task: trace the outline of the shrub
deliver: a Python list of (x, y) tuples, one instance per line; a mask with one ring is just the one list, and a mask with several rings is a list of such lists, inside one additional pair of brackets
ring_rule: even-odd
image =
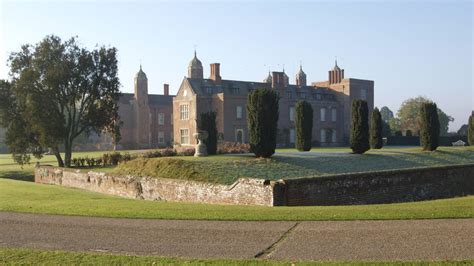
[(247, 108), (247, 114), (249, 133), (249, 142), (251, 151), (255, 154), (256, 157), (270, 157), (274, 154), (276, 145), (278, 114), (278, 106), (279, 98), (275, 91), (271, 89), (255, 89), (248, 95)]
[(378, 108), (374, 108), (373, 112), (372, 113), (372, 117), (370, 127), (370, 147), (373, 149), (380, 149), (383, 147), (383, 143), (382, 136), (383, 126), (382, 122), (381, 115)]
[(296, 105), (296, 118), (295, 122), (296, 132), (296, 148), (300, 151), (310, 151), (312, 144), (312, 138), (313, 116), (313, 109), (310, 103), (303, 101), (299, 101)]
[(182, 148), (176, 151), (176, 155), (179, 156), (193, 156), (195, 152), (195, 148), (191, 148), (189, 147), (187, 148)]
[(406, 132), (405, 136), (413, 136), (413, 134), (411, 130), (406, 130)]
[(474, 111), (469, 118), (468, 127), (468, 141), (469, 145), (474, 146)]
[(365, 153), (369, 148), (369, 136), (368, 113), (368, 107), (366, 101), (357, 99), (352, 102), (352, 114), (351, 129), (350, 142), (353, 153), (360, 154)]
[(162, 157), (167, 157), (176, 156), (176, 154), (177, 154), (175, 150), (171, 148), (165, 148), (160, 151)]
[(202, 131), (206, 131), (208, 135), (207, 139), (203, 141), (207, 148), (208, 155), (212, 155), (216, 154), (217, 150), (217, 143), (218, 135), (216, 123), (216, 112), (212, 111), (208, 112), (202, 113), (199, 115), (199, 119), (197, 121), (197, 125), (198, 129)]
[(250, 151), (250, 145), (248, 144), (244, 144), (236, 142), (222, 142), (218, 144), (217, 153), (220, 154), (230, 154), (249, 153)]
[(420, 123), (420, 142), (423, 150), (427, 150), (432, 151), (436, 150), (439, 145), (440, 124), (438, 117), (437, 107), (435, 103), (429, 102), (431, 103), (423, 103), (421, 107), (419, 115)]
[(402, 136), (402, 132), (400, 131), (395, 131), (394, 136)]

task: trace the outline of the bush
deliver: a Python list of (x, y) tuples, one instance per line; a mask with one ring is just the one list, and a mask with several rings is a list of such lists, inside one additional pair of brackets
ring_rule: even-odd
[(400, 131), (395, 131), (394, 136), (400, 137), (398, 136), (403, 136), (402, 132)]
[(195, 152), (195, 148), (191, 148), (189, 147), (187, 148), (182, 148), (177, 150), (176, 155), (179, 156), (193, 156)]
[(405, 136), (409, 136), (407, 137), (413, 136), (413, 134), (411, 130), (406, 130), (406, 132)]
[(250, 146), (249, 144), (245, 144), (234, 142), (222, 142), (218, 144), (217, 153), (220, 154), (232, 154), (249, 153), (250, 151)]
[(296, 132), (296, 148), (300, 151), (310, 151), (312, 146), (312, 139), (313, 117), (313, 109), (310, 103), (303, 101), (299, 101), (296, 105), (296, 118), (295, 122)]
[(369, 148), (369, 136), (368, 113), (368, 107), (366, 101), (357, 99), (352, 102), (352, 114), (351, 129), (350, 142), (353, 153), (360, 154), (365, 153)]
[(468, 141), (469, 145), (474, 146), (474, 111), (469, 118), (468, 127)]
[(249, 133), (249, 142), (251, 151), (255, 154), (256, 157), (262, 157), (266, 158), (270, 157), (274, 154), (276, 145), (278, 114), (278, 106), (279, 98), (275, 91), (271, 89), (255, 89), (248, 95), (247, 108), (247, 114)]
[(171, 148), (165, 148), (160, 151), (162, 157), (167, 157), (176, 156), (177, 154), (175, 150)]
[(382, 136), (383, 126), (382, 122), (381, 115), (378, 108), (374, 108), (373, 112), (372, 113), (372, 117), (370, 127), (370, 147), (373, 149), (380, 149), (383, 147), (383, 143)]
[(421, 107), (419, 115), (420, 123), (420, 142), (423, 149), (424, 150), (432, 151), (436, 150), (439, 145), (440, 124), (438, 117), (437, 107), (435, 103), (423, 103)]
[(209, 155), (215, 155), (217, 151), (217, 144), (218, 134), (216, 124), (216, 112), (212, 111), (208, 111), (210, 112), (202, 113), (200, 114), (197, 123), (198, 130), (205, 131), (206, 131), (208, 135), (207, 139), (202, 142), (207, 146), (207, 151)]

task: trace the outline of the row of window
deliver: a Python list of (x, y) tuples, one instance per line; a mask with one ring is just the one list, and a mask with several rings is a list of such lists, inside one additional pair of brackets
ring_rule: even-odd
[[(320, 109), (320, 121), (322, 122), (326, 121), (326, 109), (327, 108), (323, 107), (321, 108)], [(337, 109), (335, 108), (331, 108), (331, 120), (332, 122), (336, 122), (337, 120)], [(295, 121), (295, 107), (290, 107), (289, 109), (289, 113), (290, 121)]]
[[(320, 141), (321, 143), (325, 143), (329, 142), (329, 140), (334, 143), (337, 142), (336, 130), (330, 129), (321, 129), (320, 132)], [(296, 139), (295, 130), (296, 129), (292, 128), (290, 130), (290, 143), (295, 143)]]

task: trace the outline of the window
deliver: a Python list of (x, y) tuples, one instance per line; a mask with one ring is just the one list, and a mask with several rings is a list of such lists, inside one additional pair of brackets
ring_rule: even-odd
[(241, 119), (242, 118), (242, 114), (243, 110), (242, 106), (237, 106), (236, 109), (236, 117), (237, 119)]
[(189, 144), (189, 130), (187, 129), (180, 129), (181, 144)]
[(287, 91), (287, 98), (290, 99), (292, 98), (292, 92), (291, 91)]
[(189, 118), (189, 105), (185, 104), (181, 105), (180, 106), (180, 119), (183, 120), (188, 120)]
[(360, 90), (361, 98), (361, 99), (366, 100), (367, 98), (367, 90), (364, 88)]
[(325, 143), (326, 141), (326, 129), (321, 129), (320, 132), (320, 141), (321, 143)]
[(243, 129), (236, 129), (235, 137), (235, 141), (238, 143), (244, 143), (244, 140)]
[(320, 121), (326, 121), (326, 108), (321, 108), (320, 111)]
[(332, 141), (333, 143), (337, 142), (336, 132), (337, 131), (333, 129), (332, 132)]
[(158, 124), (160, 125), (164, 125), (164, 122), (165, 118), (164, 113), (158, 113)]
[(158, 132), (158, 143), (163, 144), (165, 141), (164, 136), (164, 132)]
[(331, 111), (331, 117), (333, 122), (336, 122), (337, 120), (337, 110), (336, 108), (332, 108)]
[(294, 144), (295, 142), (295, 130), (294, 128), (290, 128), (290, 143)]
[(306, 92), (301, 92), (300, 95), (301, 98), (305, 99), (306, 97)]
[(295, 107), (290, 107), (289, 110), (289, 117), (290, 121), (295, 121)]
[(173, 125), (173, 114), (170, 114), (170, 124)]
[(208, 94), (212, 94), (213, 92), (213, 88), (211, 87), (207, 87), (207, 92)]

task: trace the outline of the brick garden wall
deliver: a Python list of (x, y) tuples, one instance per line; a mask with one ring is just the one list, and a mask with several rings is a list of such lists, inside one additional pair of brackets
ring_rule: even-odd
[(118, 176), (95, 172), (82, 172), (72, 169), (67, 169), (49, 166), (40, 166), (35, 169), (35, 182), (39, 183), (60, 185), (84, 189), (96, 192), (136, 199), (223, 204), (278, 206), (335, 205), (369, 204), (403, 202), (447, 198), (468, 195), (474, 195), (474, 164), (466, 165), (411, 169), (351, 174), (331, 175), (331, 176), (273, 181), (254, 179), (241, 178), (231, 185), (224, 185), (182, 180), (153, 178), (146, 177)]

